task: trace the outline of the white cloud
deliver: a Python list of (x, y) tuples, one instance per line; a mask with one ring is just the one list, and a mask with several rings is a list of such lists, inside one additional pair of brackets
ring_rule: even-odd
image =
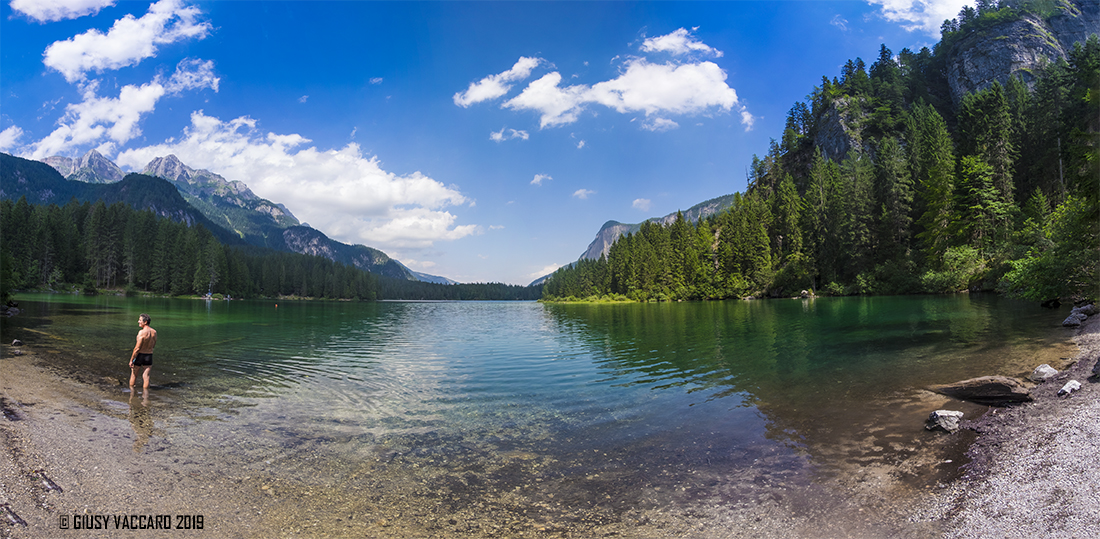
[(832, 25), (837, 27), (843, 31), (847, 31), (848, 29), (847, 25), (848, 21), (841, 17), (839, 14), (834, 16), (830, 23)]
[(903, 28), (909, 31), (921, 31), (932, 37), (940, 37), (940, 28), (944, 20), (955, 18), (964, 5), (973, 5), (973, 1), (963, 0), (867, 0), (867, 4), (879, 6), (881, 15), (888, 21), (900, 23)]
[(501, 142), (507, 140), (518, 139), (525, 140), (529, 140), (529, 134), (523, 130), (507, 129), (502, 127), (502, 128), (499, 132), (491, 132), (489, 139), (495, 142)]
[(153, 111), (158, 101), (165, 95), (175, 95), (187, 90), (210, 88), (217, 91), (219, 79), (213, 76), (213, 62), (190, 59), (185, 59), (178, 64), (175, 73), (165, 82), (159, 75), (155, 80), (140, 86), (128, 85), (121, 89), (118, 98), (96, 96), (99, 84), (94, 81), (83, 85), (83, 99), (81, 103), (67, 105), (65, 115), (58, 121), (60, 125), (46, 137), (32, 145), (31, 156), (36, 159), (62, 154), (88, 145), (98, 145), (96, 149), (105, 154), (113, 153), (116, 147), (142, 134), (138, 125), (142, 117)]
[(540, 186), (544, 180), (552, 180), (551, 176), (543, 174), (536, 174), (533, 179), (530, 183), (532, 185)]
[(22, 129), (17, 126), (12, 126), (0, 131), (0, 151), (11, 152), (15, 149), (23, 133)]
[(383, 84), (382, 83), (384, 79), (381, 77), (374, 77), (369, 80), (370, 84), (375, 85)]
[(73, 19), (98, 13), (102, 8), (115, 5), (115, 0), (11, 0), (10, 5), (13, 10), (20, 12), (41, 23), (58, 21), (68, 19)]
[(577, 144), (577, 149), (583, 149), (586, 145), (586, 141), (582, 139)]
[[(38, 159), (63, 153), (70, 149), (93, 144), (101, 144), (98, 149), (103, 153), (112, 153), (115, 144), (123, 144), (141, 134), (138, 123), (142, 116), (154, 110), (156, 102), (167, 92), (165, 88), (158, 80), (140, 86), (128, 85), (122, 88), (118, 98), (100, 97), (94, 95), (98, 85), (90, 84), (85, 90), (83, 102), (66, 106), (66, 114), (58, 121), (61, 125), (50, 134), (33, 145), (32, 158)], [(102, 143), (104, 138), (110, 142)]]
[(259, 196), (286, 204), (297, 217), (338, 240), (386, 249), (417, 249), (430, 247), (434, 242), (452, 240), (482, 232), (478, 225), (456, 225), (457, 217), (444, 208), (472, 202), (456, 189), (417, 172), (401, 176), (384, 170), (378, 157), (364, 156), (358, 144), (352, 143), (342, 148), (324, 151), (305, 146), (311, 141), (297, 134), (261, 133), (253, 119), (242, 117), (226, 122), (199, 112), (192, 113), (191, 125), (180, 139), (157, 145), (120, 152), (116, 160), (121, 165), (139, 170), (155, 157), (174, 154), (191, 167), (212, 170), (230, 179), (243, 181)]
[(198, 8), (183, 5), (182, 0), (161, 0), (151, 6), (146, 14), (140, 18), (128, 15), (116, 21), (106, 34), (94, 29), (64, 41), (57, 41), (46, 48), (43, 61), (45, 65), (60, 72), (69, 83), (84, 80), (86, 72), (93, 70), (100, 71), (136, 65), (142, 60), (156, 55), (158, 46), (194, 38), (202, 39), (210, 32), (211, 24), (197, 21), (201, 13)]
[(505, 229), (505, 225), (490, 225), (488, 230), (500, 230)]
[(309, 97), (308, 95), (304, 95), (299, 98), (298, 97), (298, 102), (301, 103), (306, 103)]
[(553, 273), (560, 268), (564, 266), (564, 264), (558, 264), (550, 264), (539, 269), (527, 275), (527, 278), (533, 281), (534, 280), (549, 275)]
[(597, 193), (592, 190), (583, 189), (579, 189), (571, 195), (582, 200), (587, 199), (591, 195)]
[(587, 104), (600, 104), (622, 113), (643, 112), (647, 115), (662, 113), (673, 114), (701, 114), (711, 109), (730, 110), (738, 101), (736, 92), (725, 83), (726, 73), (712, 61), (690, 64), (653, 64), (642, 58), (634, 58), (627, 61), (625, 71), (617, 78), (590, 86), (580, 85), (560, 87), (561, 75), (555, 71), (533, 82), (517, 96), (504, 103), (503, 107), (515, 110), (531, 110), (541, 113), (540, 127), (553, 127), (575, 122)]
[(645, 39), (640, 49), (645, 52), (667, 52), (677, 55), (685, 55), (694, 52), (700, 52), (719, 57), (723, 56), (723, 53), (699, 41), (686, 29), (681, 28), (668, 35)]
[(671, 130), (679, 127), (679, 123), (665, 118), (658, 117), (642, 124), (643, 129), (655, 132), (661, 132)]
[(747, 111), (745, 107), (742, 107), (739, 113), (741, 117), (741, 121), (742, 125), (745, 125), (745, 132), (751, 131), (753, 127), (756, 120), (756, 117)]
[(220, 79), (214, 75), (213, 66), (213, 61), (206, 61), (188, 58), (181, 61), (165, 86), (169, 94), (178, 94), (185, 90), (195, 90), (207, 88), (218, 91)]
[(502, 73), (488, 76), (477, 82), (471, 83), (466, 91), (454, 94), (453, 99), (456, 105), (463, 107), (468, 107), (475, 103), (500, 97), (506, 94), (511, 88), (511, 83), (526, 79), (532, 71), (543, 60), (536, 58), (520, 57), (513, 67)]
[(422, 261), (414, 259), (409, 259), (407, 258), (402, 260), (402, 264), (403, 264), (411, 268), (417, 268), (423, 270), (427, 270), (437, 266), (437, 263), (433, 261)]
[(650, 199), (638, 198), (633, 201), (632, 206), (636, 209), (643, 211), (650, 211), (652, 201)]

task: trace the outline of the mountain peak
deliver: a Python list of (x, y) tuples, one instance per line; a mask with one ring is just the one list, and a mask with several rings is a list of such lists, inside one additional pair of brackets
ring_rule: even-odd
[(125, 175), (117, 165), (94, 149), (77, 159), (60, 156), (48, 157), (42, 161), (52, 167), (68, 180), (81, 181), (87, 183), (113, 183), (122, 180)]

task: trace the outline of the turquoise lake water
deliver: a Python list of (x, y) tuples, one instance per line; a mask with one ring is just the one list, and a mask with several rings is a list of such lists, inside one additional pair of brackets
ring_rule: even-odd
[[(17, 297), (25, 312), (2, 325), (4, 340), (16, 335), (47, 354), (52, 367), (103, 388), (105, 408), (126, 406), (124, 389), (111, 381), (125, 377), (140, 312), (148, 312), (159, 335), (153, 370), (154, 425), (135, 451), (171, 442), (231, 453), (234, 459), (277, 464), (281, 474), (310, 478), (328, 503), (354, 509), (354, 481), (371, 481), (375, 508), (433, 499), (423, 510), (437, 517), (552, 520), (574, 530), (641, 529), (654, 519), (627, 518), (640, 512), (757, 503), (781, 490), (811, 489), (863, 469), (886, 467), (900, 488), (921, 489), (953, 475), (963, 446), (923, 430), (923, 418), (947, 400), (921, 390), (927, 385), (992, 374), (1018, 375), (1073, 354), (1056, 314), (1032, 304), (984, 295), (849, 298), (656, 304), (552, 305), (524, 302), (379, 302), (218, 301), (24, 294)], [(983, 407), (960, 404), (969, 415), (985, 412)]]

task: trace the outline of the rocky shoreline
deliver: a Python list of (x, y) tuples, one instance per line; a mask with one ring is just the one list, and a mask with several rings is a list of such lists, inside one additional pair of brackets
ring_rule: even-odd
[[(1095, 463), (1100, 447), (1100, 376), (1096, 372), (1100, 355), (1100, 317), (1090, 317), (1077, 327), (1074, 341), (1080, 348), (1073, 365), (1030, 390), (1033, 401), (1007, 408), (994, 408), (980, 418), (962, 421), (961, 427), (974, 430), (979, 435), (968, 451), (971, 461), (964, 469), (964, 474), (944, 491), (938, 501), (945, 523), (944, 537), (953, 539), (1066, 537), (1071, 538), (1100, 537), (1100, 467)], [(1058, 394), (1068, 381), (1079, 381), (1081, 389), (1065, 394)]]

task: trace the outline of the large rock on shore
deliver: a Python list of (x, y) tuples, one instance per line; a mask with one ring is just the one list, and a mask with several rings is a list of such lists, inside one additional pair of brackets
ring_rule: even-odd
[(991, 406), (1004, 406), (1024, 402), (1032, 401), (1029, 391), (1020, 381), (1014, 378), (1002, 376), (987, 376), (970, 379), (948, 384), (929, 386), (929, 390), (958, 399)]

